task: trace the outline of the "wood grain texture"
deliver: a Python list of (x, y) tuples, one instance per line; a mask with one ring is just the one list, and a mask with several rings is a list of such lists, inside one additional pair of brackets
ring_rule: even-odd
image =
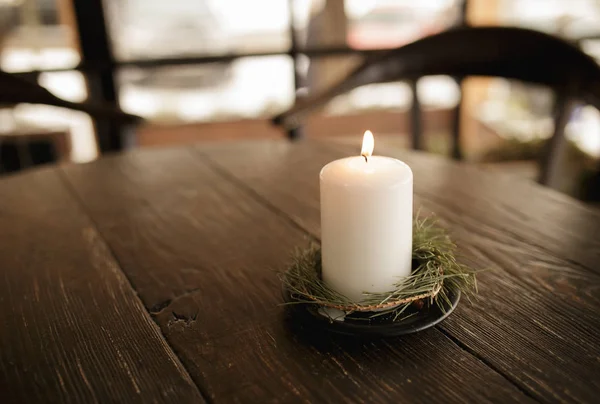
[[(318, 338), (287, 319), (281, 306), (280, 283), (275, 272), (285, 266), (293, 249), (308, 243), (307, 234), (287, 216), (273, 209), (256, 194), (225, 173), (205, 162), (192, 149), (144, 150), (119, 157), (107, 158), (90, 165), (67, 167), (65, 174), (82, 200), (148, 308), (196, 382), (211, 400), (230, 402), (386, 402), (394, 401), (427, 402), (526, 402), (530, 399), (502, 376), (456, 345), (438, 329), (398, 340), (362, 342)], [(293, 156), (279, 155), (262, 163), (274, 165), (271, 176)]]
[[(464, 304), (439, 328), (460, 346), (503, 374), (523, 391), (541, 401), (592, 402), (600, 391), (600, 381), (589, 376), (600, 374), (599, 348), (600, 342), (600, 284), (599, 245), (600, 219), (598, 213), (571, 199), (536, 185), (484, 172), (468, 165), (455, 163), (433, 156), (390, 148), (377, 141), (376, 153), (401, 158), (411, 166), (415, 175), (416, 205), (436, 213), (452, 233), (466, 259), (479, 267), (493, 269), (480, 275), (480, 297), (473, 306)], [(322, 166), (332, 160), (357, 153), (358, 147), (304, 143), (295, 145), (270, 142), (224, 147), (203, 147), (199, 151), (210, 158), (211, 162), (238, 180), (315, 236), (319, 236), (318, 174)]]
[(55, 170), (45, 169), (0, 180), (0, 299), (3, 309), (0, 314), (0, 401), (7, 403), (59, 402), (64, 403), (151, 402), (202, 402), (201, 395), (151, 319), (91, 223), (82, 212)]

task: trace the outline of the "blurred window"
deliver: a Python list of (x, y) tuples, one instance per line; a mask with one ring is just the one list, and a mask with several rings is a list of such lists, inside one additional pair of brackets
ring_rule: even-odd
[(119, 75), (120, 100), (122, 108), (130, 112), (139, 114), (151, 120), (165, 122), (214, 121), (243, 118), (269, 117), (291, 106), (293, 102), (293, 68), (291, 59), (287, 56), (270, 56), (266, 57), (246, 57), (237, 59), (232, 62), (147, 69), (129, 68), (122, 69)]
[(600, 34), (600, 3), (596, 0), (571, 0), (567, 1), (559, 0), (501, 0), (498, 11), (498, 24), (503, 25), (519, 26), (543, 31), (569, 39), (576, 40), (584, 36)]
[(104, 0), (111, 37), (116, 58), (121, 60), (158, 58), (257, 52), (286, 52), (290, 46), (288, 1), (282, 0), (158, 0)]

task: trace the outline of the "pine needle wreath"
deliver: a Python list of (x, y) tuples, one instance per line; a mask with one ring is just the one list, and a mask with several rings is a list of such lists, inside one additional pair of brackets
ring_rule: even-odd
[(401, 319), (407, 308), (413, 305), (421, 308), (425, 303), (436, 304), (442, 309), (450, 303), (448, 291), (457, 289), (464, 292), (476, 291), (476, 272), (456, 260), (456, 247), (446, 232), (431, 218), (415, 218), (413, 226), (413, 270), (410, 276), (396, 284), (396, 289), (385, 293), (371, 293), (365, 292), (363, 302), (356, 303), (330, 288), (321, 278), (321, 246), (315, 245), (295, 253), (291, 265), (281, 276), (284, 286), (293, 297), (295, 303), (308, 303), (344, 311), (348, 315), (358, 312), (372, 312), (373, 317), (392, 313), (394, 320)]

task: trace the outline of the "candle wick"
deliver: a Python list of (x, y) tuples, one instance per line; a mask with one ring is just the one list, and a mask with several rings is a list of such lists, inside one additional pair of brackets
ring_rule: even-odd
[(366, 154), (361, 155), (364, 157), (366, 162), (368, 163), (368, 158)]

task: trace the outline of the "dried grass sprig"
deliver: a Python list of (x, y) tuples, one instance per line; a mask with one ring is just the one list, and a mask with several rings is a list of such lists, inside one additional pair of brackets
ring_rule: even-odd
[(427, 301), (431, 304), (437, 304), (443, 309), (449, 303), (448, 290), (458, 289), (464, 292), (476, 292), (476, 280), (475, 271), (458, 262), (456, 258), (456, 247), (444, 229), (437, 225), (433, 218), (415, 218), (413, 225), (413, 270), (410, 276), (398, 282), (394, 290), (383, 293), (364, 293), (364, 299), (359, 303), (354, 302), (329, 287), (321, 278), (321, 253), (320, 246), (314, 245), (304, 250), (298, 250), (293, 256), (293, 260), (287, 271), (281, 274), (282, 283), (294, 297), (295, 303), (309, 303), (341, 310), (348, 314), (356, 312), (373, 312), (373, 317), (392, 313), (395, 319), (399, 318), (411, 304), (419, 304)]

